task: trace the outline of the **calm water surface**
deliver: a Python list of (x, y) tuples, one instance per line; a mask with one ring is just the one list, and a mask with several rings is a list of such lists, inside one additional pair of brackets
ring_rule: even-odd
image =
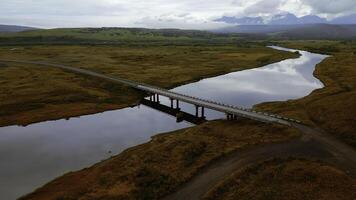
[[(0, 128), (0, 199), (7, 200), (15, 199), (29, 192), (64, 173), (84, 168), (118, 153), (129, 147), (149, 141), (150, 137), (158, 133), (166, 132), (188, 127), (193, 125), (185, 122), (177, 123), (175, 118), (142, 105), (137, 107), (112, 111), (65, 120), (50, 121), (35, 124), (25, 127), (13, 126)], [(220, 102), (245, 107), (250, 107), (261, 102), (278, 101), (300, 98), (307, 95), (314, 90), (323, 87), (322, 83), (312, 75), (316, 65), (328, 56), (302, 51), (298, 51), (302, 54), (300, 58), (286, 60), (259, 68), (232, 73), (212, 78), (205, 79), (198, 82), (175, 88), (174, 91)], [(207, 109), (207, 119), (220, 119), (224, 115)], [(196, 109), (191, 105), (181, 104), (182, 109), (193, 114)], [(170, 105), (169, 100), (161, 97), (161, 103)], [(291, 51), (295, 50), (276, 47), (272, 47), (280, 50)]]

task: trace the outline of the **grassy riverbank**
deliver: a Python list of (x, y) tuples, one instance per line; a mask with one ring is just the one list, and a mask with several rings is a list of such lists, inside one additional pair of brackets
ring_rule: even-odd
[(314, 74), (316, 77), (324, 83), (325, 87), (315, 91), (309, 95), (301, 99), (283, 102), (265, 103), (257, 106), (257, 108), (274, 113), (277, 113), (297, 119), (323, 129), (356, 148), (356, 59), (356, 42), (334, 41), (285, 41), (279, 43), (283, 46), (311, 51), (331, 55), (331, 56), (318, 65)]
[[(278, 43), (282, 46), (293, 48), (306, 50), (318, 53), (327, 54), (331, 56), (318, 65), (314, 74), (316, 77), (324, 83), (325, 87), (315, 91), (303, 98), (284, 102), (279, 102), (265, 103), (255, 107), (270, 112), (277, 113), (297, 119), (312, 125), (318, 127), (335, 136), (340, 140), (356, 147), (356, 110), (356, 62), (355, 58), (356, 50), (356, 42), (347, 41), (283, 41)], [(284, 160), (277, 159), (255, 165), (243, 170), (237, 171), (235, 174), (223, 181), (207, 194), (205, 199), (269, 199), (278, 199), (282, 200), (301, 199), (356, 199), (355, 187), (356, 181), (343, 171), (317, 161), (294, 159)]]
[(275, 199), (282, 200), (298, 200), (302, 199), (315, 200), (321, 199), (336, 200), (348, 200), (356, 198), (356, 180), (351, 178), (344, 172), (326, 164), (315, 161), (291, 158), (286, 160), (276, 159), (255, 165), (239, 171), (223, 181), (206, 195), (205, 200), (232, 200), (236, 199), (243, 200), (248, 200), (252, 199), (257, 200)]
[[(204, 78), (255, 67), (297, 56), (296, 54), (278, 51), (258, 45), (243, 47), (234, 45), (212, 46), (203, 44), (196, 46), (103, 46), (67, 45), (44, 46), (9, 46), (0, 48), (0, 59), (28, 60), (55, 63), (84, 68), (99, 72), (146, 83), (166, 88), (171, 88), (178, 85), (195, 81)], [(15, 125), (26, 125), (31, 123), (54, 119), (66, 118), (126, 107), (140, 99), (143, 94), (127, 87), (92, 78), (65, 72), (55, 69), (44, 67), (6, 63), (0, 66), (0, 126)]]
[(61, 199), (65, 200), (80, 199), (84, 200), (103, 199), (157, 199), (177, 189), (180, 185), (188, 180), (208, 164), (221, 157), (235, 151), (244, 149), (258, 145), (285, 141), (294, 137), (298, 137), (299, 133), (294, 129), (283, 126), (267, 124), (243, 120), (238, 123), (230, 121), (213, 121), (191, 128), (176, 131), (169, 133), (154, 136), (150, 142), (129, 149), (120, 154), (93, 166), (74, 173), (69, 173), (51, 182), (22, 199), (32, 200), (56, 200)]
[[(156, 136), (150, 142), (127, 150), (120, 154), (86, 169), (66, 174), (49, 183), (22, 199), (50, 200), (97, 199), (156, 199), (175, 190), (183, 183), (189, 180), (205, 166), (232, 152), (263, 144), (286, 141), (299, 135), (294, 129), (276, 125), (264, 124), (247, 120), (237, 122), (220, 121), (209, 122), (195, 127)], [(86, 46), (59, 46), (7, 47), (0, 48), (1, 57), (9, 59), (39, 60), (76, 66), (169, 88), (205, 77), (254, 67), (297, 55), (290, 53), (283, 53), (260, 46), (241, 47), (232, 45), (214, 46), (176, 46), (144, 47)], [(41, 67), (13, 65), (0, 66), (1, 82), (0, 125), (33, 123), (34, 116), (37, 121), (67, 117), (123, 107), (137, 100), (143, 95), (123, 86), (117, 86), (94, 79), (75, 75), (58, 70)], [(327, 86), (300, 100), (260, 104), (258, 108), (293, 117), (322, 128), (338, 136), (343, 140), (351, 144), (355, 144), (354, 112), (355, 106), (355, 67), (354, 55), (356, 47), (355, 43), (346, 43), (325, 41), (321, 42), (301, 42), (283, 42), (281, 45), (326, 53), (334, 55), (318, 65), (315, 75)], [(290, 186), (297, 187), (295, 199), (308, 192), (310, 198), (323, 194), (326, 199), (343, 194), (352, 195), (353, 188), (349, 185), (355, 183), (346, 174), (334, 168), (313, 161), (297, 160), (273, 160), (237, 173), (211, 193), (212, 197), (222, 190), (224, 195), (240, 195), (239, 190), (230, 191), (242, 180), (246, 185), (245, 190), (258, 197), (265, 195), (282, 194), (274, 188)], [(327, 191), (327, 187), (333, 179), (330, 174), (337, 178), (332, 184), (337, 190), (332, 195)], [(292, 191), (285, 189), (283, 194), (289, 196)], [(320, 191), (311, 190), (320, 187)], [(313, 176), (313, 180), (305, 179)]]

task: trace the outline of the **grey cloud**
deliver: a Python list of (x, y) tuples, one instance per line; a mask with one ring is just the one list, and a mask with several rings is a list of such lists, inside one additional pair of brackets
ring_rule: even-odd
[(330, 1), (318, 0), (302, 0), (302, 3), (304, 3), (310, 6), (315, 13), (334, 14), (339, 14), (352, 12), (356, 12), (356, 0), (334, 0)]
[(280, 11), (279, 8), (280, 6), (283, 2), (283, 0), (267, 0), (269, 1), (263, 0), (261, 0), (246, 8), (244, 12), (245, 13), (248, 15), (259, 14), (268, 14), (275, 13)]
[(47, 0), (28, 1), (20, 0), (15, 0), (11, 1), (3, 0), (0, 3), (0, 16), (5, 15), (22, 15), (26, 14), (31, 15), (36, 15), (51, 16), (55, 15), (60, 16), (72, 16), (95, 15), (106, 16), (113, 15), (118, 12), (127, 11), (123, 4), (115, 3), (117, 4), (106, 4), (96, 0), (59, 0), (61, 1)]
[(53, 27), (94, 26), (142, 26), (155, 28), (162, 27), (198, 28), (221, 26), (213, 20), (225, 15), (230, 16), (252, 16), (263, 15), (261, 16), (273, 15), (282, 12), (290, 12), (299, 16), (307, 14), (329, 14), (335, 16), (339, 16), (351, 13), (356, 11), (356, 0), (334, 0), (331, 2), (323, 0), (222, 0), (152, 0), (148, 1), (136, 0), (0, 0), (0, 23), (8, 24), (35, 25), (43, 27)]

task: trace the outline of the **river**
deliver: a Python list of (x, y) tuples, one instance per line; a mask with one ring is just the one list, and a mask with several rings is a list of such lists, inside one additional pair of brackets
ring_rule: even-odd
[[(30, 192), (49, 181), (67, 172), (78, 170), (117, 154), (130, 147), (149, 141), (152, 135), (192, 126), (194, 125), (186, 122), (177, 123), (176, 118), (145, 106), (141, 105), (132, 108), (128, 108), (75, 118), (37, 123), (24, 127), (18, 126), (0, 127), (0, 199), (9, 200), (15, 199)], [(298, 58), (285, 60), (258, 68), (230, 73), (228, 74), (206, 79), (172, 89), (173, 91), (219, 102), (249, 108), (259, 103), (273, 101), (282, 101), (304, 97), (314, 90), (323, 87), (322, 83), (313, 76), (315, 66), (328, 56), (298, 50), (302, 56)], [(211, 110), (206, 110), (207, 119), (216, 119), (224, 117), (224, 115)], [(182, 103), (181, 107), (184, 111), (195, 114), (195, 107)], [(170, 100), (161, 97), (161, 104), (170, 105)], [(276, 49), (295, 52), (296, 50), (272, 46)]]

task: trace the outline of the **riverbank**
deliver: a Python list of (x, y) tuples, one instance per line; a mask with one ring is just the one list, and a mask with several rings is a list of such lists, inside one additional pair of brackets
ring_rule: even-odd
[(166, 195), (176, 190), (180, 185), (189, 180), (198, 173), (202, 168), (218, 159), (234, 152), (266, 144), (283, 142), (300, 136), (297, 130), (285, 126), (261, 123), (248, 120), (242, 120), (237, 123), (233, 121), (211, 121), (195, 127), (176, 131), (169, 133), (154, 136), (150, 142), (131, 148), (118, 155), (97, 164), (89, 168), (84, 169), (77, 172), (69, 173), (49, 183), (22, 199), (51, 200), (64, 199), (157, 199)]
[(272, 113), (276, 113), (296, 119), (298, 119), (313, 126), (320, 128), (332, 134), (342, 141), (351, 145), (356, 148), (356, 115), (356, 61), (355, 57), (356, 51), (356, 43), (351, 41), (347, 42), (331, 41), (301, 41), (297, 42), (289, 41), (277, 42), (283, 46), (331, 55), (316, 67), (314, 75), (324, 83), (325, 87), (321, 89), (316, 90), (309, 95), (300, 99), (283, 102), (278, 102), (259, 104), (256, 108)]
[(277, 199), (284, 200), (315, 199), (342, 200), (356, 199), (356, 179), (352, 179), (348, 174), (328, 164), (319, 161), (294, 158), (286, 159), (274, 159), (245, 168), (236, 172), (209, 192), (204, 199), (207, 200), (232, 200), (236, 199), (247, 200), (253, 199), (256, 200)]
[[(126, 199), (142, 199), (147, 198), (156, 199), (175, 190), (181, 184), (185, 182), (201, 170), (205, 166), (217, 159), (222, 157), (230, 152), (236, 151), (255, 146), (269, 143), (286, 141), (298, 137), (298, 133), (293, 129), (243, 120), (238, 123), (224, 121), (210, 122), (193, 128), (176, 131), (172, 133), (165, 134), (154, 137), (151, 142), (130, 149), (119, 155), (86, 169), (76, 172), (67, 174), (51, 182), (22, 199), (75, 199), (79, 197), (86, 199), (101, 199), (105, 198)], [(254, 175), (254, 170), (248, 170), (240, 173), (239, 178), (243, 173), (247, 177), (246, 184), (251, 184), (251, 188), (255, 187), (252, 183), (259, 180), (258, 177), (264, 177), (263, 174), (269, 173), (275, 177), (272, 187), (278, 187), (290, 184), (290, 180), (301, 178), (311, 174), (317, 182), (300, 182), (296, 185), (300, 194), (309, 190), (302, 185), (308, 183), (312, 187), (325, 186), (325, 174), (330, 172), (338, 174), (338, 180), (347, 180), (349, 184), (354, 181), (344, 172), (317, 162), (307, 160), (303, 161), (296, 161), (271, 163), (267, 162), (254, 167), (258, 169), (262, 168), (268, 170), (262, 174)], [(300, 114), (292, 116), (300, 117), (308, 111), (307, 109), (299, 111), (303, 104), (299, 106), (285, 107), (285, 114), (296, 112)], [(311, 95), (340, 85), (335, 81), (326, 82), (323, 76), (317, 76), (327, 87), (314, 92)], [(338, 195), (345, 192), (352, 194), (353, 188), (343, 186), (342, 181), (338, 181), (335, 185), (341, 193), (334, 193)], [(288, 104), (292, 101), (282, 103), (272, 103), (261, 105), (261, 108), (283, 112), (282, 107), (264, 107), (268, 105)], [(295, 168), (300, 169), (306, 173), (295, 174), (293, 170), (275, 174), (276, 165), (278, 169)], [(316, 73), (320, 70), (329, 76), (331, 71), (319, 67), (329, 62), (329, 58), (318, 66)], [(353, 77), (352, 73), (343, 73), (339, 80), (349, 80)], [(268, 185), (255, 193), (256, 195), (265, 194), (266, 190), (271, 191)], [(281, 191), (274, 191), (267, 194), (275, 198)], [(338, 98), (336, 102), (340, 102), (344, 100), (338, 93), (332, 93)], [(237, 183), (230, 180), (228, 188), (235, 187)], [(311, 192), (311, 198), (317, 200), (318, 196)], [(261, 184), (268, 184), (264, 178)], [(341, 108), (340, 112), (348, 112)], [(281, 178), (284, 176), (289, 177), (290, 179)], [(311, 167), (315, 170), (310, 172)], [(282, 138), (277, 136), (283, 134)], [(338, 118), (333, 118), (336, 122)], [(341, 117), (341, 121), (346, 120)], [(217, 195), (213, 191), (212, 195)]]
[[(216, 46), (156, 46), (152, 47), (146, 46), (141, 47), (133, 46), (118, 47), (112, 46), (86, 46), (70, 45), (49, 46), (18, 47), (0, 47), (1, 59), (10, 59), (38, 61), (63, 64), (76, 67), (81, 67), (99, 72), (167, 88), (173, 87), (205, 78), (227, 73), (261, 66), (288, 58), (299, 56), (289, 52), (282, 52), (261, 46), (239, 47), (234, 45)], [(127, 87), (95, 79), (69, 73), (56, 69), (44, 67), (5, 63), (0, 68), (1, 75), (0, 94), (0, 126), (19, 125), (26, 125), (38, 122), (79, 116), (127, 107), (141, 99), (145, 95)]]

